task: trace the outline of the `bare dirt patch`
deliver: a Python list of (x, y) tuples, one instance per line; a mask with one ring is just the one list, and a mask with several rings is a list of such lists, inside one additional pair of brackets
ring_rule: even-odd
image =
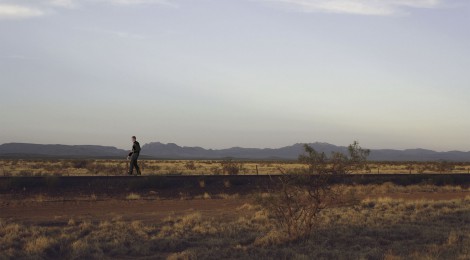
[[(111, 198), (101, 199), (87, 198), (79, 198), (75, 200), (49, 197), (31, 197), (19, 200), (10, 199), (4, 196), (0, 200), (0, 219), (11, 219), (22, 222), (41, 225), (61, 225), (66, 223), (71, 219), (92, 221), (96, 222), (115, 219), (130, 220), (137, 220), (146, 223), (158, 223), (168, 216), (180, 216), (199, 211), (205, 217), (213, 217), (230, 220), (243, 216), (244, 212), (235, 210), (246, 203), (253, 203), (253, 196), (246, 196), (223, 199), (155, 199), (143, 198), (134, 200)], [(470, 196), (470, 191), (439, 191), (437, 192), (407, 192), (375, 194), (359, 197), (362, 199), (366, 198), (370, 199), (382, 197), (407, 200), (448, 200), (463, 199)]]
[(169, 216), (178, 216), (188, 214), (192, 212), (199, 212), (208, 217), (232, 218), (240, 216), (234, 210), (249, 201), (246, 199), (211, 199), (207, 200), (203, 199), (179, 200), (174, 199), (170, 200), (129, 200), (107, 199), (106, 200), (90, 201), (81, 200), (73, 201), (46, 201), (40, 202), (27, 200), (17, 201), (2, 201), (0, 204), (0, 218), (5, 219), (12, 219), (23, 222), (47, 225), (59, 225), (63, 223), (67, 223), (70, 219), (75, 219), (95, 221), (101, 221), (121, 218), (124, 220), (137, 220), (146, 223), (156, 223)]

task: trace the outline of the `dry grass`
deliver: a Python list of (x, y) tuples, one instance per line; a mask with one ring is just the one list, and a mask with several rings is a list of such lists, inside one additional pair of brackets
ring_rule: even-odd
[[(470, 197), (449, 201), (411, 200), (393, 199), (385, 196), (373, 199), (365, 199), (352, 206), (325, 210), (320, 217), (320, 228), (316, 230), (310, 240), (290, 241), (283, 232), (278, 230), (267, 213), (257, 205), (248, 203), (231, 212), (237, 217), (228, 219), (208, 218), (198, 211), (182, 216), (170, 217), (156, 224), (147, 225), (137, 221), (124, 221), (118, 218), (106, 221), (92, 222), (78, 218), (70, 219), (66, 225), (48, 226), (41, 226), (0, 219), (0, 259), (103, 259), (136, 258), (179, 259), (319, 259), (470, 259)], [(376, 191), (402, 189), (399, 187), (384, 186), (371, 187)], [(356, 187), (357, 190), (364, 189), (368, 192), (369, 187)], [(430, 187), (413, 187), (419, 190)]]
[(203, 180), (199, 180), (199, 186), (200, 188), (204, 188), (205, 186), (205, 181)]
[(203, 195), (203, 198), (206, 199), (211, 199), (212, 197), (209, 193), (205, 192)]
[(131, 193), (125, 197), (127, 198), (125, 199), (130, 200), (140, 200), (141, 198), (142, 197), (138, 194), (134, 193)]
[(216, 197), (222, 199), (236, 199), (240, 198), (240, 195), (238, 193), (234, 194), (232, 194), (220, 193), (219, 195), (218, 193)]
[[(469, 192), (468, 188), (449, 186), (438, 187), (429, 185), (400, 186), (387, 183), (380, 185), (375, 185), (336, 187), (347, 195), (365, 198), (350, 206), (325, 210), (319, 218), (320, 228), (314, 231), (310, 240), (291, 241), (284, 233), (277, 228), (268, 213), (257, 205), (252, 203), (247, 203), (230, 212), (233, 218), (223, 219), (208, 217), (200, 212), (194, 212), (181, 216), (173, 216), (155, 224), (144, 224), (138, 221), (125, 221), (119, 218), (98, 222), (92, 222), (75, 217), (62, 225), (52, 225), (42, 226), (10, 220), (0, 220), (0, 259), (119, 259), (123, 258), (168, 259), (381, 259), (470, 259), (470, 196), (452, 200), (407, 200), (389, 198), (388, 194), (423, 192), (431, 193), (448, 192)], [(203, 194), (200, 199), (207, 197), (229, 199), (238, 198), (238, 194), (233, 195), (223, 194), (215, 195)], [(140, 199), (140, 195), (130, 193), (126, 199)], [(37, 201), (44, 201), (49, 199), (43, 198)]]
[(37, 202), (43, 202), (47, 201), (47, 197), (45, 195), (41, 194), (38, 195), (37, 194), (33, 200)]
[[(4, 159), (0, 161), (1, 169), (0, 174), (7, 176), (57, 176), (106, 175), (125, 175), (128, 167), (128, 162), (124, 160), (14, 160)], [(140, 160), (140, 163), (143, 175), (196, 175), (223, 174), (223, 161), (219, 160), (198, 160), (194, 161), (180, 160)], [(306, 166), (295, 161), (254, 161), (250, 162), (243, 162), (239, 175), (271, 174), (279, 174), (281, 169), (288, 173), (295, 173), (302, 172)], [(363, 171), (358, 173), (381, 173), (385, 174), (400, 173), (409, 173), (411, 168), (411, 173), (438, 173), (434, 165), (430, 163), (413, 163), (410, 168), (410, 163), (388, 163), (370, 162), (370, 171)], [(461, 163), (448, 173), (470, 173), (470, 164), (465, 164)]]
[(212, 197), (209, 193), (205, 192), (203, 193), (205, 194), (194, 196), (194, 199), (203, 199), (208, 200), (206, 199), (211, 199)]

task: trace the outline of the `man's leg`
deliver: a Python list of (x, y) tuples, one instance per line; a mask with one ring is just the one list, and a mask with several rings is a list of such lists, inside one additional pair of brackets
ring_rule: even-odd
[(138, 160), (138, 155), (136, 155), (133, 161), (134, 161), (134, 165), (136, 169), (137, 173), (137, 175), (141, 175), (140, 167), (139, 167), (137, 162)]
[(134, 159), (132, 155), (130, 163), (129, 170), (128, 174), (131, 175), (133, 174), (134, 163)]

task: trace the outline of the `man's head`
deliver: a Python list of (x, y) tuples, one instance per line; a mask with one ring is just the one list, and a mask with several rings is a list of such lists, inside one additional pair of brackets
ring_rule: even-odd
[(136, 136), (132, 136), (132, 142), (135, 142), (136, 140)]

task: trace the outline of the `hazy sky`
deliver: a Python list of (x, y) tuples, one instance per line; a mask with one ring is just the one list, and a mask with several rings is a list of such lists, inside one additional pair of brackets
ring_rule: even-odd
[(236, 146), (253, 147), (279, 147), (299, 142), (321, 141), (344, 146), (357, 139), (363, 146), (371, 148), (427, 148), (439, 150), (470, 150), (470, 1), (466, 0), (0, 0), (0, 143), (19, 142), (110, 145), (120, 147), (129, 147), (130, 136), (135, 135), (144, 143), (152, 141), (173, 142), (181, 145), (217, 148)]

